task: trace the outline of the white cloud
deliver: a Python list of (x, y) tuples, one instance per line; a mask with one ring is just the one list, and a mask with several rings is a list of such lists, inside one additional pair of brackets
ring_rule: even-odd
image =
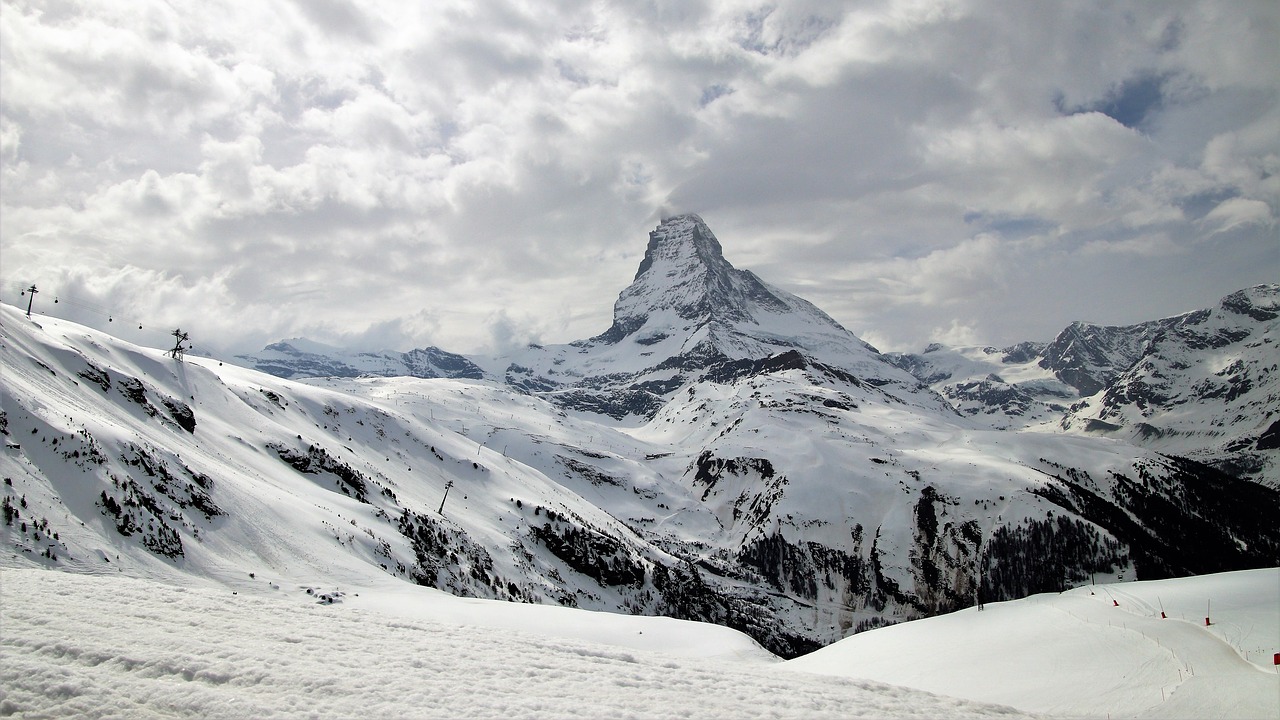
[(982, 338), (973, 326), (962, 324), (959, 320), (953, 319), (947, 327), (934, 327), (931, 334), (933, 341), (952, 346), (972, 346), (982, 344)]
[(0, 117), (0, 157), (8, 164), (16, 161), (21, 143), (22, 128), (7, 118)]
[[(482, 1), (369, 5), (345, 1), (72, 3), (42, 6), (7, 0), (0, 15), (0, 231), (4, 284), (88, 277), (168, 277), (191, 315), (227, 317), (206, 334), (229, 347), (308, 332), (475, 350), (492, 346), (491, 319), (507, 317), (512, 340), (568, 341), (604, 330), (613, 300), (634, 272), (660, 207), (700, 212), (720, 236), (728, 258), (812, 299), (844, 323), (895, 343), (918, 343), (955, 321), (996, 343), (1053, 334), (1061, 322), (1122, 307), (1161, 313), (1187, 310), (1247, 284), (1275, 278), (1274, 221), (1280, 208), (1280, 79), (1256, 70), (1275, 54), (1276, 6), (1189, 2), (1129, 5), (988, 3), (984, 0), (905, 0), (858, 7), (820, 0), (526, 4)], [(154, 310), (120, 280), (97, 295), (104, 304)], [(1155, 93), (1130, 115), (1106, 105), (1134, 86)], [(1204, 256), (1204, 234), (1215, 233), (1216, 255)], [(1192, 278), (1169, 290), (1168, 275)], [(1045, 287), (1059, 292), (1027, 301)]]
[(979, 207), (985, 212), (1021, 216), (1037, 216), (1059, 222), (1066, 230), (1115, 219), (1114, 212), (1100, 217), (1096, 209), (1106, 201), (1105, 197), (1120, 185), (1114, 175), (1126, 173), (1133, 164), (1141, 163), (1144, 142), (1137, 134), (1104, 115), (1095, 112), (1031, 121), (1017, 126), (987, 120), (942, 131), (923, 129), (919, 132), (926, 164), (940, 178), (929, 185), (937, 195), (960, 206)]
[(1151, 257), (1167, 256), (1181, 252), (1180, 246), (1165, 234), (1157, 233), (1153, 234), (1131, 237), (1113, 241), (1097, 240), (1085, 243), (1080, 250), (1083, 255), (1124, 254)]
[(1257, 225), (1265, 227), (1274, 227), (1275, 219), (1268, 204), (1259, 200), (1253, 200), (1242, 198), (1232, 198), (1222, 202), (1205, 216), (1204, 224), (1217, 232), (1227, 231), (1244, 225)]

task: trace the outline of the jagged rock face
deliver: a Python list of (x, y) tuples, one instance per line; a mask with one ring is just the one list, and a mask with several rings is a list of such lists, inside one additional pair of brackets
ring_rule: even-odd
[(1164, 452), (1194, 458), (1226, 472), (1278, 486), (1275, 426), (1280, 420), (1280, 379), (1276, 359), (1279, 284), (1242, 289), (1222, 299), (1218, 306), (1132, 326), (1108, 327), (1073, 322), (1050, 344), (1023, 343), (1007, 348), (948, 348), (934, 344), (921, 354), (890, 354), (885, 357), (948, 399), (959, 412), (1001, 429), (1051, 423), (1071, 432), (1103, 433)]
[(1264, 284), (1240, 290), (1224, 298), (1220, 304), (1221, 309), (1226, 312), (1247, 317), (1253, 320), (1261, 322), (1267, 322), (1275, 320), (1280, 316), (1280, 285), (1270, 284)]
[(1061, 423), (1067, 429), (1104, 430), (1143, 445), (1208, 462), (1231, 473), (1280, 485), (1273, 471), (1280, 459), (1266, 438), (1270, 428), (1280, 416), (1280, 285), (1260, 285), (1228, 295), (1216, 308), (1197, 311), (1160, 321), (1147, 341), (1141, 357), (1117, 375), (1098, 396), (1075, 405)]
[(1073, 323), (1065, 329), (1043, 350), (1040, 362), (1041, 367), (1052, 370), (1058, 378), (1077, 389), (1082, 397), (1091, 395), (1102, 389), (1117, 375), (1141, 357), (1148, 340), (1159, 327), (1160, 321), (1129, 326), (1100, 326), (1082, 322)]
[(1001, 362), (1005, 364), (1024, 364), (1040, 358), (1046, 350), (1047, 344), (1030, 341), (1025, 341), (1004, 349), (1002, 353)]
[(874, 351), (821, 311), (801, 299), (765, 284), (754, 273), (736, 269), (724, 259), (720, 244), (701, 218), (691, 214), (667, 219), (650, 234), (649, 243), (633, 283), (621, 293), (614, 307), (614, 326), (593, 341), (614, 344), (630, 339), (648, 347), (673, 336), (681, 337), (681, 347), (688, 348), (690, 343), (709, 342), (720, 354), (732, 359), (767, 357), (782, 348), (796, 348), (816, 355), (831, 345), (852, 356), (845, 361)]
[(657, 316), (669, 312), (694, 326), (714, 321), (740, 321), (750, 318), (752, 304), (785, 311), (785, 306), (764, 287), (755, 276), (735, 269), (724, 259), (720, 244), (699, 217), (689, 215), (666, 220), (650, 234), (646, 251), (632, 284), (621, 293), (614, 307), (614, 325), (599, 338), (607, 342), (615, 342), (632, 335)]
[(767, 284), (750, 272), (736, 269), (725, 259), (717, 238), (697, 215), (684, 215), (666, 219), (650, 235), (646, 252), (632, 284), (623, 290), (615, 304), (613, 325), (603, 334), (571, 345), (587, 355), (576, 363), (587, 377), (626, 373), (656, 373), (672, 370), (694, 373), (725, 361), (756, 360), (794, 349), (816, 360), (864, 375), (902, 377), (884, 363), (877, 352), (808, 302)]

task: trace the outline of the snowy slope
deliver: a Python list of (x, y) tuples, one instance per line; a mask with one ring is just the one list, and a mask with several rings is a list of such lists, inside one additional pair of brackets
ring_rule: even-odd
[[(555, 568), (527, 569), (511, 551), (510, 526), (537, 507), (573, 515), (625, 538), (632, 537), (613, 518), (546, 477), (514, 463), (462, 434), (396, 410), (395, 401), (372, 402), (196, 357), (182, 363), (71, 324), (47, 319), (33, 324), (5, 306), (3, 346), (6, 452), (1, 460), (7, 504), (19, 517), (4, 530), (33, 561), (85, 571), (122, 563), (131, 574), (171, 578), (192, 575), (223, 582), (260, 570), (287, 572), (291, 582), (338, 583), (388, 574), (472, 595), (537, 600), (561, 595), (565, 584), (545, 577)], [(435, 513), (450, 482), (458, 488), (443, 516)], [(511, 501), (518, 497), (530, 505), (523, 511)]]
[(302, 384), (192, 356), (184, 363), (64, 321), (27, 318), (5, 306), (0, 326), (4, 451), (0, 457), (6, 545), (21, 562), (82, 572), (122, 571), (128, 575), (234, 586), (245, 581), (325, 587), (387, 579), (436, 587), (461, 595), (711, 621), (742, 630), (776, 653), (791, 657), (876, 624), (955, 610), (979, 595), (993, 601), (1103, 578), (1158, 577), (1269, 565), (1280, 543), (1272, 518), (1280, 511), (1274, 492), (1110, 439), (994, 431), (904, 400), (891, 389), (795, 354), (708, 368), (703, 382), (684, 385), (646, 424), (622, 428), (568, 413), (545, 400), (489, 381), (401, 378), (318, 379)]
[[(654, 459), (655, 467), (681, 472), (702, 507), (715, 513), (716, 525), (697, 534), (729, 548), (734, 566), (714, 554), (706, 563), (727, 573), (746, 571), (761, 577), (794, 606), (785, 612), (808, 615), (837, 636), (886, 618), (919, 617), (971, 604), (976, 591), (988, 599), (1013, 597), (1088, 581), (1089, 576), (1160, 577), (1221, 569), (1207, 567), (1235, 554), (1238, 538), (1254, 534), (1256, 551), (1275, 542), (1267, 515), (1236, 505), (1247, 496), (1252, 507), (1275, 507), (1275, 493), (1120, 443), (1038, 432), (1010, 432), (974, 427), (945, 415), (932, 415), (817, 365), (688, 389), (632, 436), (672, 448), (671, 456)], [(657, 532), (676, 533), (686, 521), (677, 513), (654, 527)], [(1273, 550), (1236, 567), (1256, 567), (1274, 562)], [(1233, 529), (1220, 536), (1208, 527), (1230, 515)], [(1207, 510), (1221, 500), (1233, 506)]]
[[(870, 631), (798, 660), (779, 663), (741, 635), (711, 625), (455, 598), (428, 589), (387, 582), (325, 591), (330, 603), (301, 587), (171, 585), (112, 574), (82, 575), (13, 568), (0, 561), (0, 713), (22, 717), (461, 717), (938, 718), (1024, 717), (1273, 718), (1280, 709), (1280, 677), (1265, 664), (1280, 644), (1280, 572), (1274, 569), (1157, 582), (1101, 585), (1052, 596), (1044, 595)], [(1204, 628), (1199, 617), (1211, 597), (1214, 625)]]
[[(366, 608), (352, 592), (340, 604), (317, 605), (312, 597), (284, 588), (274, 597), (168, 585), (113, 576), (78, 576), (29, 570), (4, 570), (0, 597), (5, 631), (0, 647), (0, 713), (21, 717), (242, 718), (248, 717), (509, 718), (560, 717), (843, 718), (856, 711), (884, 718), (1026, 717), (1010, 710), (864, 681), (849, 681), (779, 672), (740, 638), (718, 628), (655, 618), (609, 617), (617, 623), (578, 629), (585, 611), (565, 611), (553, 619), (531, 619), (513, 616), (494, 625), (493, 618), (522, 607), (479, 605), (423, 593), (402, 596), (399, 610)], [(723, 657), (726, 646), (747, 649), (746, 657)], [(625, 633), (636, 648), (610, 638)]]
[[(1280, 645), (1280, 568), (1172, 580), (1088, 586), (1062, 593), (1006, 602), (867, 632), (784, 664), (791, 670), (877, 680), (980, 701), (1007, 704), (1031, 712), (1080, 717), (1221, 718), (1273, 718), (1280, 714), (1280, 676), (1271, 662)], [(1213, 625), (1202, 625), (1207, 612)]]

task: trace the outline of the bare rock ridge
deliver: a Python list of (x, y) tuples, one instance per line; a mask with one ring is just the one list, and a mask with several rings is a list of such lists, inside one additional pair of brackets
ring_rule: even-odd
[(1059, 379), (1077, 389), (1082, 396), (1092, 395), (1102, 389), (1116, 376), (1140, 357), (1149, 339), (1162, 323), (1157, 321), (1128, 326), (1101, 326), (1077, 321), (1065, 328), (1042, 352), (1038, 362), (1041, 366), (1052, 370)]

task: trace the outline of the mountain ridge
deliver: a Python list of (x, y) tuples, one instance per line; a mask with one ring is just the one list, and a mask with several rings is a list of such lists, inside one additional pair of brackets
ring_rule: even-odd
[(948, 348), (933, 344), (922, 354), (892, 353), (887, 358), (939, 392), (966, 415), (1004, 429), (1045, 424), (1065, 432), (1103, 434), (1169, 453), (1195, 458), (1231, 473), (1280, 487), (1279, 461), (1269, 444), (1280, 415), (1280, 369), (1272, 358), (1280, 338), (1280, 284), (1261, 284), (1229, 293), (1215, 306), (1127, 326), (1105, 326), (1075, 321), (1049, 343), (1041, 345), (1025, 343), (1007, 348)]
[[(651, 419), (679, 388), (701, 379), (722, 378), (764, 365), (767, 358), (793, 351), (822, 366), (840, 368), (911, 404), (953, 412), (1003, 430), (1053, 424), (1058, 431), (1110, 434), (1166, 452), (1200, 459), (1225, 471), (1280, 487), (1280, 465), (1272, 445), (1280, 435), (1280, 386), (1264, 355), (1235, 365), (1237, 377), (1184, 379), (1232, 404), (1248, 385), (1256, 396), (1228, 416), (1215, 404), (1176, 389), (1177, 382), (1137, 377), (1128, 371), (1160, 348), (1178, 354), (1218, 349), (1256, 335), (1264, 345), (1274, 342), (1278, 285), (1259, 285), (1229, 293), (1216, 306), (1125, 326), (1073, 321), (1048, 343), (1026, 341), (1003, 348), (960, 348), (946, 362), (947, 348), (933, 343), (922, 353), (880, 353), (807, 301), (773, 287), (749, 271), (736, 269), (725, 259), (720, 242), (698, 214), (668, 216), (653, 230), (632, 283), (618, 293), (611, 327), (595, 336), (561, 345), (531, 346), (504, 356), (460, 356), (433, 347), (402, 353), (308, 353), (273, 345), (257, 355), (240, 357), (255, 368), (289, 378), (360, 375), (483, 378), (543, 397), (561, 408), (633, 423)], [(1202, 420), (1172, 422), (1170, 396), (1182, 410), (1200, 404)], [(1222, 325), (1230, 343), (1196, 335), (1195, 329), (1211, 321)], [(1178, 375), (1196, 362), (1184, 357), (1157, 370), (1165, 376)], [(1181, 351), (1169, 350), (1178, 341), (1187, 346)], [(806, 359), (770, 360), (803, 364)], [(1162, 401), (1150, 394), (1159, 385)], [(1266, 422), (1249, 424), (1255, 414)]]

